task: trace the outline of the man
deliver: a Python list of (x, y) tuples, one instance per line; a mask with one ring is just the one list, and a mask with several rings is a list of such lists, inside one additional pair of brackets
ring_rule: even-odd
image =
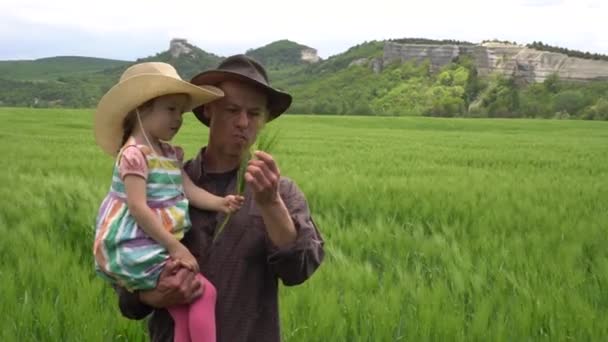
[[(246, 185), (244, 206), (230, 220), (222, 232), (213, 240), (225, 215), (190, 207), (190, 214), (193, 227), (182, 241), (197, 259), (202, 272), (217, 288), (216, 321), (218, 341), (280, 341), (278, 309), (278, 278), (287, 286), (300, 284), (309, 278), (322, 262), (324, 256), (323, 241), (311, 216), (305, 197), (293, 181), (280, 176), (279, 168), (271, 155), (258, 151), (255, 159), (249, 162), (245, 175)], [(194, 110), (196, 117), (210, 129), (208, 146), (202, 149), (195, 158), (185, 163), (184, 169), (195, 184), (219, 196), (235, 192), (236, 174), (242, 158), (254, 141), (263, 124), (280, 116), (291, 105), (291, 96), (270, 86), (266, 72), (260, 64), (244, 55), (235, 55), (224, 60), (217, 69), (201, 73), (190, 81), (196, 85), (215, 85), (225, 92), (224, 98)], [(124, 316), (133, 319), (141, 319), (152, 313), (148, 324), (151, 341), (173, 341), (173, 322), (165, 308), (174, 305), (189, 303), (204, 291), (191, 273), (169, 261), (161, 275), (156, 289), (132, 294), (122, 289), (118, 289), (120, 309)]]

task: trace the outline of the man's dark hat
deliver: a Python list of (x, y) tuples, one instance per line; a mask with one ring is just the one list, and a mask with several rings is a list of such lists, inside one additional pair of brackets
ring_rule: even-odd
[[(249, 57), (241, 54), (232, 56), (227, 58), (221, 62), (217, 69), (205, 71), (193, 77), (190, 82), (195, 85), (218, 85), (222, 82), (228, 80), (242, 81), (253, 85), (265, 91), (268, 97), (269, 122), (279, 116), (287, 110), (291, 104), (293, 98), (289, 94), (276, 89), (270, 86), (267, 74), (264, 68), (261, 64)], [(204, 106), (193, 109), (193, 111), (198, 120), (209, 127), (209, 121), (204, 114)]]

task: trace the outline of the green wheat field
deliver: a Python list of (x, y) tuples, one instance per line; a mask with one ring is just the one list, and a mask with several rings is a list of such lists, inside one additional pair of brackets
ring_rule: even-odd
[[(608, 122), (532, 120), (502, 120), (313, 116), (286, 116), (269, 125), (281, 134), (274, 153), (283, 174), (297, 181), (305, 193), (326, 242), (327, 259), (315, 275), (302, 287), (281, 287), (282, 336), (285, 341), (599, 341), (608, 339)], [(98, 149), (91, 134), (92, 110), (45, 110), (0, 108), (0, 152), (3, 158), (0, 173), (0, 310), (4, 317), (0, 325), (0, 341), (146, 341), (145, 323), (123, 319), (118, 311), (117, 300), (108, 285), (94, 275), (92, 254), (93, 224), (97, 208), (108, 187), (113, 161)], [(189, 114), (175, 142), (185, 148), (187, 157), (192, 157), (207, 139), (207, 130)]]

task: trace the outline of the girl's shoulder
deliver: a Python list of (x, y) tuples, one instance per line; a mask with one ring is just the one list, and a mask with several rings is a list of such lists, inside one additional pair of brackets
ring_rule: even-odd
[(134, 147), (140, 150), (145, 157), (146, 155), (146, 157), (152, 154), (153, 152), (151, 148), (149, 146), (145, 145), (132, 145), (132, 147)]
[(162, 145), (164, 151), (167, 156), (171, 158), (177, 159), (180, 163), (183, 162), (184, 154), (182, 147), (176, 145), (172, 145), (168, 143), (163, 142)]
[(152, 151), (149, 147), (145, 145), (133, 144), (125, 144), (121, 149), (117, 157), (118, 162), (126, 156), (132, 157), (135, 156), (140, 156), (145, 159), (149, 159), (147, 158), (152, 155)]
[(132, 150), (130, 151), (136, 150), (134, 151), (139, 150), (141, 154), (142, 154), (146, 157), (147, 157), (152, 154), (152, 150), (149, 146), (142, 144), (138, 144), (133, 137), (130, 137), (125, 143), (122, 147), (120, 151), (118, 156), (120, 157), (126, 150)]
[(148, 168), (148, 160), (146, 152), (146, 146), (132, 145), (128, 145), (122, 148), (117, 160), (117, 165), (119, 173), (121, 179), (130, 174), (139, 176), (147, 180)]

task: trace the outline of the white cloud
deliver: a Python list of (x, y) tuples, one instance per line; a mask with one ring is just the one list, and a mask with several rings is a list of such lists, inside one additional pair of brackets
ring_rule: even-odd
[(565, 1), (563, 0), (521, 0), (521, 4), (524, 6), (541, 6), (539, 7), (548, 6), (553, 6), (560, 5)]
[[(159, 0), (107, 0), (96, 2), (65, 0), (46, 1), (38, 0), (4, 0), (0, 5), (0, 43), (19, 35), (24, 35), (23, 46), (37, 39), (57, 40), (52, 34), (72, 35), (73, 44), (85, 48), (101, 37), (101, 43), (108, 44), (106, 56), (129, 58), (146, 55), (150, 52), (135, 50), (143, 45), (165, 49), (171, 37), (184, 37), (203, 48), (223, 55), (240, 52), (280, 39), (288, 38), (319, 49), (320, 54), (324, 56), (340, 52), (352, 45), (368, 40), (405, 37), (447, 38), (474, 41), (494, 38), (512, 40), (525, 43), (537, 40), (566, 47), (608, 53), (605, 38), (608, 34), (608, 8), (603, 0), (520, 0), (516, 1), (480, 0), (442, 1), (438, 0), (408, 1), (377, 0), (373, 1), (313, 0), (294, 2), (272, 0), (261, 1), (234, 0), (230, 2), (175, 0), (170, 2)], [(46, 55), (56, 55), (65, 52), (49, 48)], [(71, 36), (61, 38), (64, 47), (68, 46)], [(104, 46), (96, 46), (95, 53), (103, 50)], [(126, 51), (118, 51), (111, 45), (119, 46)], [(113, 45), (109, 38), (118, 40)]]

